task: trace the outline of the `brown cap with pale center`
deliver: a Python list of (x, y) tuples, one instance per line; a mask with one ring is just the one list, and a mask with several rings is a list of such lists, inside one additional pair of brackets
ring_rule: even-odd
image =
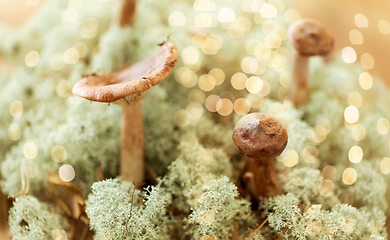
[(329, 54), (332, 50), (334, 46), (334, 39), (332, 34), (328, 30), (325, 25), (313, 19), (303, 18), (304, 19), (299, 19), (290, 24), (288, 32), (289, 39), (294, 47), (300, 54), (304, 56), (325, 55)]
[(114, 74), (103, 75), (99, 76), (95, 75), (87, 76), (81, 79), (73, 86), (72, 93), (77, 96), (93, 101), (104, 102), (114, 102), (122, 99), (129, 103), (143, 97), (149, 89), (156, 85), (166, 78), (172, 71), (178, 60), (178, 54), (175, 42), (164, 42), (154, 54), (136, 63), (130, 67)]
[(286, 147), (288, 139), (287, 132), (283, 125), (276, 119), (264, 113), (253, 113), (245, 116), (238, 121), (233, 130), (233, 141), (241, 151), (249, 157), (262, 160), (274, 158), (280, 155)]

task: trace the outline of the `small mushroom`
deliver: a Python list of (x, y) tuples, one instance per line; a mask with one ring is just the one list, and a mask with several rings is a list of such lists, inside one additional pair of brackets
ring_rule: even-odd
[(308, 62), (310, 56), (319, 55), (326, 57), (333, 50), (334, 44), (334, 39), (332, 35), (328, 30), (325, 25), (313, 19), (303, 18), (295, 21), (289, 26), (288, 33), (289, 38), (293, 46), (297, 50), (293, 53), (292, 60), (292, 83), (290, 91), (290, 97), (296, 107), (297, 107), (306, 102), (309, 94), (308, 82), (309, 74), (309, 69)]
[(144, 141), (143, 124), (141, 104), (142, 100), (151, 88), (159, 83), (166, 78), (172, 71), (178, 60), (178, 54), (176, 46), (174, 42), (164, 42), (154, 54), (117, 73), (105, 75), (93, 75), (84, 77), (77, 82), (72, 89), (72, 93), (77, 96), (93, 101), (119, 104), (122, 108), (121, 148), (120, 174), (125, 181), (133, 181), (137, 184), (143, 183), (144, 177)]
[(280, 155), (286, 147), (288, 139), (287, 132), (283, 125), (276, 119), (264, 113), (252, 113), (245, 116), (238, 121), (233, 130), (233, 140), (236, 145), (243, 153), (249, 157), (248, 170), (249, 172), (253, 173), (255, 188), (256, 186), (256, 200), (259, 196), (268, 197), (285, 194), (277, 178), (274, 160), (274, 158)]
[(122, 27), (127, 26), (125, 25), (133, 26), (134, 18), (136, 7), (136, 0), (122, 0), (122, 5), (121, 7), (118, 21), (118, 25)]

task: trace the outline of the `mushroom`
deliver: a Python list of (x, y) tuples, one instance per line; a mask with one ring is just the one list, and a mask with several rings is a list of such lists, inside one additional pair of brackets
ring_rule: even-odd
[(290, 97), (296, 107), (306, 102), (309, 94), (308, 84), (309, 71), (308, 62), (310, 56), (319, 55), (326, 57), (333, 50), (334, 44), (334, 39), (332, 35), (328, 30), (324, 24), (312, 19), (304, 18), (294, 21), (289, 27), (288, 32), (288, 36), (293, 46), (297, 50), (293, 53), (292, 60), (292, 85), (290, 91)]
[(125, 181), (133, 181), (137, 184), (143, 183), (144, 177), (144, 141), (143, 124), (141, 104), (142, 100), (151, 88), (159, 83), (166, 78), (172, 71), (178, 60), (178, 54), (176, 46), (174, 42), (164, 42), (154, 54), (117, 73), (97, 76), (93, 75), (84, 77), (77, 82), (72, 89), (72, 93), (77, 96), (93, 101), (111, 103), (116, 103), (122, 107), (121, 146), (120, 174)]
[(274, 160), (274, 158), (280, 155), (286, 147), (288, 139), (287, 132), (283, 125), (276, 119), (264, 113), (252, 113), (245, 116), (238, 121), (233, 130), (233, 140), (236, 145), (245, 155), (249, 157), (248, 170), (249, 172), (253, 173), (254, 183), (256, 190), (255, 196), (257, 200), (259, 196), (270, 197), (285, 194), (277, 178)]
[(120, 13), (118, 21), (118, 25), (122, 27), (127, 26), (125, 25), (133, 26), (134, 18), (136, 7), (136, 0), (123, 0), (122, 3), (121, 10), (120, 8)]

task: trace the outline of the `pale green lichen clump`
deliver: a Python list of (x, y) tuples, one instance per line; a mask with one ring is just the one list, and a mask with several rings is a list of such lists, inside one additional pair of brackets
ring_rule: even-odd
[[(276, 10), (276, 16), (266, 17), (247, 0), (226, 2), (216, 1), (138, 1), (133, 27), (119, 28), (112, 21), (120, 1), (112, 3), (85, 0), (73, 22), (62, 21), (63, 12), (76, 6), (74, 1), (50, 1), (30, 23), (17, 32), (0, 28), (0, 54), (15, 66), (12, 76), (1, 73), (0, 114), (0, 156), (3, 191), (10, 195), (19, 193), (21, 186), (21, 173), (31, 180), (29, 195), (17, 198), (11, 208), (9, 221), (13, 238), (52, 239), (52, 230), (69, 230), (69, 220), (58, 214), (53, 205), (37, 199), (48, 199), (48, 173), (57, 172), (62, 165), (70, 164), (76, 172), (72, 183), (83, 189), (91, 229), (95, 231), (94, 239), (228, 239), (237, 238), (268, 239), (283, 236), (287, 239), (385, 239), (387, 235), (385, 225), (388, 200), (386, 196), (389, 167), (386, 158), (390, 157), (388, 126), (390, 99), (384, 86), (377, 80), (370, 89), (361, 83), (368, 75), (354, 65), (347, 65), (337, 57), (334, 63), (325, 64), (320, 58), (311, 59), (310, 96), (306, 104), (297, 109), (285, 98), (289, 87), (283, 79), (288, 73), (289, 52), (285, 42), (287, 17), (283, 13), (287, 8), (282, 1), (270, 1)], [(71, 86), (85, 74), (112, 73), (151, 54), (168, 38), (177, 43), (180, 59), (173, 74), (149, 92), (143, 101), (145, 144), (145, 159), (147, 163), (147, 186), (134, 186), (117, 178), (120, 152), (120, 108), (86, 101), (70, 95)], [(262, 111), (278, 119), (287, 129), (289, 140), (285, 152), (275, 160), (279, 180), (286, 194), (268, 199), (250, 199), (246, 183), (241, 178), (245, 171), (245, 158), (233, 144), (231, 137), (234, 125), (245, 113)], [(242, 111), (235, 105), (238, 99), (249, 102), (249, 111)], [(40, 57), (36, 63), (27, 61), (26, 57), (32, 51)], [(12, 104), (20, 105), (24, 106), (21, 114), (9, 110)], [(347, 108), (359, 113), (358, 119), (348, 119)], [(231, 112), (226, 114), (221, 104), (224, 100), (231, 104)], [(220, 11), (232, 17), (230, 10), (235, 13), (232, 21), (219, 16)], [(210, 17), (210, 26), (203, 26), (202, 16)], [(246, 80), (237, 86), (236, 72)], [(106, 180), (98, 182), (100, 166)], [(59, 156), (52, 152), (58, 148), (66, 150)], [(212, 96), (217, 102), (210, 104)], [(255, 231), (263, 221), (263, 226)]]

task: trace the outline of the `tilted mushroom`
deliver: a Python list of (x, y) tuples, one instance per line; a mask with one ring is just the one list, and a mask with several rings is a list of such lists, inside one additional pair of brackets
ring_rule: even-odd
[(116, 103), (122, 107), (121, 151), (120, 174), (123, 180), (129, 181), (133, 181), (137, 184), (143, 183), (144, 178), (144, 141), (143, 124), (141, 102), (151, 88), (159, 83), (166, 78), (172, 71), (178, 60), (178, 54), (176, 46), (174, 42), (164, 42), (154, 54), (117, 73), (97, 76), (97, 75), (86, 76), (81, 79), (73, 86), (72, 93), (77, 96), (93, 101), (111, 103)]
[(249, 172), (253, 173), (254, 182), (256, 189), (255, 197), (258, 199), (259, 196), (270, 197), (285, 194), (278, 180), (275, 167), (274, 158), (280, 155), (287, 145), (288, 138), (286, 129), (284, 127), (278, 120), (264, 113), (251, 113), (240, 119), (235, 126), (233, 132), (233, 140), (236, 145), (243, 153), (249, 157), (248, 170)]
[(327, 56), (333, 50), (334, 44), (334, 39), (332, 35), (328, 30), (324, 24), (312, 19), (305, 18), (303, 19), (299, 19), (290, 24), (288, 31), (288, 36), (293, 46), (297, 50), (293, 53), (292, 60), (292, 84), (290, 90), (290, 97), (296, 107), (297, 107), (306, 102), (309, 95), (308, 78), (309, 80), (309, 57), (316, 55)]

